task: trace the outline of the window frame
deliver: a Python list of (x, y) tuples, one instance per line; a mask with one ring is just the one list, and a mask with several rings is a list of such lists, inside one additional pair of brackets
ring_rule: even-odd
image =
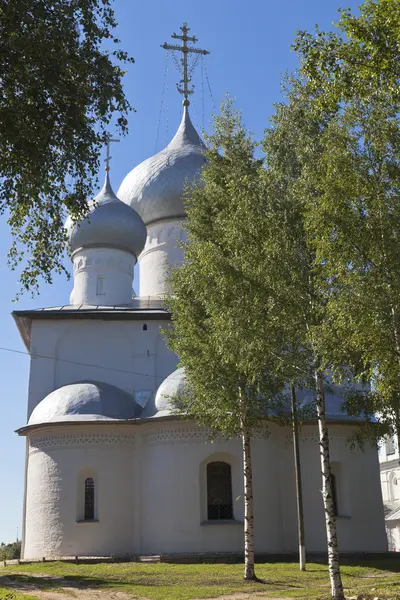
[(104, 275), (97, 275), (96, 284), (96, 296), (104, 296), (106, 295), (105, 284), (106, 279)]
[[(231, 464), (224, 460), (214, 460), (206, 463), (206, 511), (207, 521), (222, 523), (232, 521), (234, 520), (233, 501), (232, 468)], [(213, 467), (221, 470), (222, 466), (226, 472), (224, 476), (226, 480), (223, 484), (227, 487), (221, 489), (221, 483), (220, 488), (216, 493), (215, 489), (218, 485), (215, 480), (217, 475), (214, 471), (214, 475), (211, 471)], [(214, 486), (214, 501), (216, 495), (219, 494), (220, 498), (229, 501), (217, 503), (212, 502), (213, 498), (211, 494), (211, 487)], [(222, 516), (225, 510), (226, 516)], [(212, 477), (214, 477), (214, 482), (212, 481)]]
[[(95, 511), (96, 507), (96, 489), (95, 478), (91, 476), (84, 478), (83, 489), (83, 521), (88, 522), (97, 520), (96, 519)], [(89, 486), (91, 481), (91, 487), (88, 486), (89, 483)], [(89, 494), (89, 499), (87, 498)]]

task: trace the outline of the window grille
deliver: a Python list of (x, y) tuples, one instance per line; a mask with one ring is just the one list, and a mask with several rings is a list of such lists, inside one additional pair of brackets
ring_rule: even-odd
[(85, 481), (85, 487), (84, 510), (84, 520), (94, 520), (94, 482), (93, 478), (87, 478)]
[(208, 520), (226, 520), (233, 519), (232, 487), (231, 480), (231, 468), (229, 464), (224, 462), (212, 462), (207, 465), (207, 494)]

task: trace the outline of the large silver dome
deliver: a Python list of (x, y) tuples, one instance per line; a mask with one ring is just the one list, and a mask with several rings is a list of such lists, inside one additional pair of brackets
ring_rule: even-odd
[(84, 381), (76, 383), (69, 384), (55, 390), (48, 395), (36, 406), (31, 415), (28, 424), (29, 426), (47, 423), (78, 421), (96, 421), (133, 419), (139, 415), (141, 410), (130, 394), (112, 385), (101, 382), (89, 381)]
[(110, 184), (109, 176), (107, 171), (104, 187), (90, 204), (90, 212), (87, 218), (80, 223), (73, 223), (71, 217), (67, 219), (65, 226), (68, 231), (71, 251), (75, 252), (81, 248), (104, 246), (127, 251), (138, 257), (144, 248), (147, 232), (143, 221), (136, 211), (129, 207), (116, 196)]
[(118, 197), (124, 202), (137, 211), (146, 225), (159, 220), (166, 219), (183, 218), (185, 214), (183, 198), (185, 183), (190, 182), (197, 178), (205, 160), (205, 147), (190, 119), (187, 107), (185, 106), (181, 123), (175, 136), (167, 147), (162, 151), (146, 160), (130, 171), (123, 181), (118, 191)]

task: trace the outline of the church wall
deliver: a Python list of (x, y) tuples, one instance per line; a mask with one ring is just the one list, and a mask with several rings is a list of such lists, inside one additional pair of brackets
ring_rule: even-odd
[[(133, 471), (135, 466), (134, 439), (132, 428), (95, 427), (85, 426), (68, 429), (64, 427), (35, 434), (30, 441), (29, 465), (27, 487), (27, 501), (24, 557), (29, 558), (72, 556), (100, 556), (119, 555), (132, 552), (134, 531), (133, 523), (134, 507)], [(93, 478), (95, 487), (95, 521), (84, 521), (84, 484), (87, 477)]]
[[(123, 425), (60, 425), (39, 431), (31, 439), (28, 470), (25, 546), (24, 557), (87, 555), (243, 552), (243, 517), (244, 513), (241, 446), (238, 440), (209, 440), (209, 431), (193, 424), (170, 420), (154, 421), (148, 423)], [(365, 451), (351, 450), (345, 445), (352, 428), (331, 424), (331, 459), (336, 478), (339, 513), (337, 524), (340, 550), (346, 552), (374, 552), (387, 550), (376, 452), (372, 448)], [(255, 547), (257, 553), (284, 553), (297, 551), (297, 527), (293, 451), (290, 428), (271, 425), (268, 439), (256, 434), (253, 443)], [(317, 434), (316, 426), (302, 427), (300, 444), (305, 522), (307, 552), (326, 552), (326, 543)], [(221, 460), (231, 465), (234, 523), (208, 522), (206, 473), (207, 463)], [(96, 488), (96, 523), (78, 523), (82, 516), (82, 491), (85, 477), (94, 477)]]
[[(144, 397), (156, 389), (163, 379), (177, 367), (177, 358), (166, 346), (160, 332), (160, 326), (165, 326), (165, 322), (149, 321), (109, 321), (76, 319), (78, 320), (35, 320), (32, 324), (32, 357), (29, 386), (28, 409), (28, 418), (37, 404), (53, 390), (70, 383), (85, 380), (93, 380), (112, 384), (130, 393)], [(35, 354), (51, 358), (35, 358)], [(147, 324), (147, 330), (143, 330), (143, 324)]]
[[(336, 479), (337, 487), (338, 510), (337, 525), (339, 547), (341, 551), (350, 552), (386, 551), (387, 545), (384, 529), (383, 509), (379, 481), (379, 470), (377, 453), (374, 448), (367, 447), (364, 452), (357, 449), (352, 450), (347, 446), (347, 441), (353, 430), (352, 426), (329, 425), (332, 469)], [(316, 427), (308, 426), (302, 428), (300, 442), (304, 504), (306, 547), (308, 551), (319, 551), (327, 549), (321, 488), (320, 461)], [(294, 476), (293, 458), (288, 457), (288, 474), (293, 482)], [(293, 495), (290, 512), (296, 515), (295, 495)], [(287, 445), (290, 449), (290, 456), (293, 456), (293, 447), (289, 435)], [(296, 529), (294, 531), (293, 545), (297, 546)]]
[(142, 447), (142, 503), (143, 508), (141, 554), (193, 552), (221, 552), (240, 551), (242, 547), (242, 533), (243, 529), (241, 524), (223, 524), (201, 525), (206, 519), (204, 507), (204, 487), (200, 483), (204, 478), (202, 471), (205, 459), (210, 456), (223, 457), (232, 467), (232, 495), (234, 499), (234, 517), (240, 522), (243, 518), (243, 488), (241, 478), (239, 443), (233, 441), (208, 443), (208, 433), (193, 427), (167, 423), (150, 426), (147, 432), (143, 432)]
[(145, 247), (139, 258), (139, 267), (140, 281), (139, 292), (141, 297), (154, 296), (161, 296), (167, 293), (166, 284), (167, 266), (181, 264), (183, 257), (182, 249), (176, 247), (178, 241), (185, 238), (186, 234), (182, 229), (182, 223), (178, 220), (163, 220), (147, 226), (147, 239)]
[[(182, 425), (167, 422), (163, 424), (146, 426), (147, 432), (142, 434), (142, 506), (146, 507), (142, 522), (142, 553), (229, 552), (243, 552), (243, 525), (244, 511), (241, 443), (235, 440), (210, 442), (208, 431), (188, 424)], [(283, 430), (275, 427), (274, 434), (267, 439), (259, 437), (253, 441), (255, 544), (257, 552), (281, 553), (286, 551), (282, 536), (282, 518), (279, 489), (281, 445), (283, 441)], [(233, 514), (238, 523), (207, 522), (206, 464), (214, 461), (223, 461), (231, 464), (232, 480)]]

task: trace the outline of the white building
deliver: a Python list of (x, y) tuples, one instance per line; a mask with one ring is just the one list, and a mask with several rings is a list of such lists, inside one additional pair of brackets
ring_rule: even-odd
[[(178, 358), (167, 349), (159, 328), (168, 325), (170, 315), (163, 306), (166, 263), (177, 264), (183, 259), (175, 243), (183, 234), (181, 225), (185, 215), (182, 197), (185, 180), (195, 178), (204, 162), (204, 146), (192, 124), (185, 105), (180, 128), (166, 149), (143, 162), (127, 175), (115, 196), (108, 177), (88, 220), (79, 226), (68, 223), (73, 265), (74, 284), (69, 305), (13, 313), (18, 327), (31, 356), (27, 424), (17, 432), (26, 438), (25, 493), (23, 523), (23, 557), (138, 555), (243, 551), (243, 494), (241, 449), (238, 440), (210, 440), (207, 430), (175, 416), (168, 397), (185, 385), (184, 371), (177, 368)], [(327, 398), (332, 464), (335, 477), (339, 549), (348, 552), (378, 552), (387, 550), (377, 452), (371, 449), (351, 451), (345, 444), (355, 425), (340, 412), (340, 395), (331, 393)], [(293, 450), (290, 427), (271, 425), (271, 437), (256, 436), (252, 442), (254, 476), (255, 552), (280, 554), (298, 551)], [(314, 422), (302, 428), (300, 443), (304, 498), (306, 546), (309, 552), (326, 552), (326, 540), (322, 497), (317, 426)], [(134, 265), (138, 259), (140, 267), (139, 297), (132, 292)]]
[(384, 505), (386, 530), (387, 534), (389, 551), (400, 551), (400, 459), (399, 448), (396, 435), (393, 437), (388, 437), (380, 443), (379, 452), (379, 457), (381, 476), (382, 493)]

